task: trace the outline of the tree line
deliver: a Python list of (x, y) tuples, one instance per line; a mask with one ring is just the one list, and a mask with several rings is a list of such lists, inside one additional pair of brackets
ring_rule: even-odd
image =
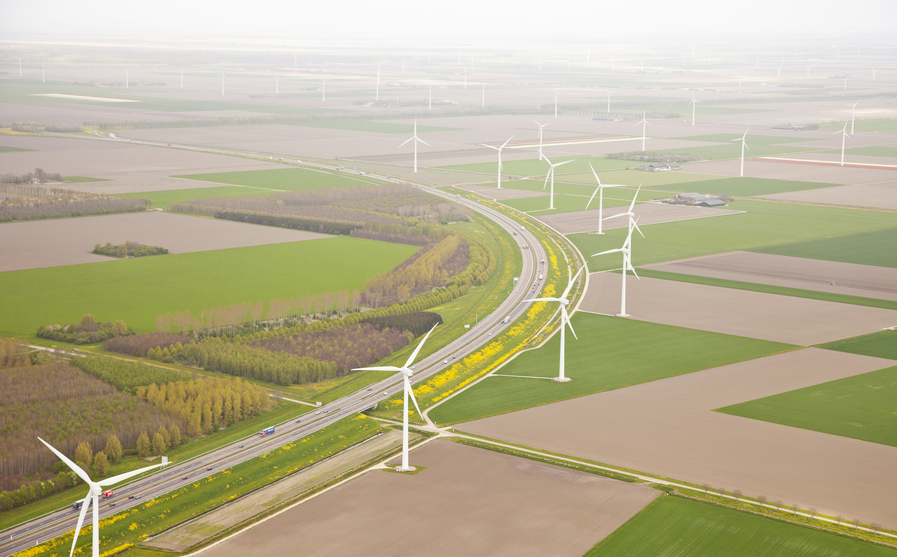
[(93, 315), (85, 314), (79, 323), (63, 325), (57, 324), (39, 327), (35, 336), (47, 339), (79, 345), (102, 341), (112, 338), (133, 334), (132, 330), (128, 329), (124, 322), (120, 320), (114, 322), (98, 323)]
[[(62, 177), (59, 173), (46, 173), (42, 168), (35, 168), (34, 173), (27, 173), (23, 175), (16, 175), (9, 173), (0, 175), (0, 184), (29, 184), (35, 180), (44, 183), (48, 181), (61, 181)], [(68, 192), (66, 190), (55, 188), (49, 188), (32, 187), (28, 188), (4, 188), (3, 191), (23, 195), (33, 196), (54, 195), (58, 195), (62, 192)]]
[(103, 196), (97, 196), (93, 194), (80, 194), (74, 192), (65, 196), (36, 198), (8, 197), (0, 200), (0, 222), (22, 221), (52, 218), (65, 218), (83, 216), (145, 211), (151, 207), (152, 201), (145, 199), (131, 199)]
[(102, 255), (119, 258), (134, 257), (140, 257), (167, 254), (170, 252), (165, 248), (156, 246), (150, 246), (127, 240), (126, 244), (114, 245), (109, 242), (104, 245), (97, 243), (92, 253)]
[(36, 363), (36, 352), (32, 352), (29, 348), (28, 344), (18, 339), (6, 338), (0, 338), (0, 369), (24, 366), (29, 366)]
[[(170, 369), (151, 366), (114, 359), (99, 357), (73, 359), (71, 363), (86, 373), (112, 386), (120, 391), (132, 394), (137, 393), (137, 388), (155, 383), (164, 383), (188, 379), (192, 381), (193, 377)], [(158, 332), (147, 335), (136, 335), (127, 339), (145, 336), (159, 338)]]

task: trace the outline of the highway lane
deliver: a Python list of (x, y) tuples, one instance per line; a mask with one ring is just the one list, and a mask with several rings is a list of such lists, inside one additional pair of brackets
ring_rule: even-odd
[[(303, 415), (299, 419), (277, 424), (275, 434), (265, 437), (253, 436), (186, 461), (172, 464), (160, 471), (127, 484), (114, 487), (114, 497), (100, 501), (100, 519), (202, 479), (219, 471), (311, 434), (347, 416), (373, 408), (380, 401), (402, 391), (402, 375), (398, 374)], [(521, 250), (523, 264), (517, 286), (494, 312), (486, 316), (464, 334), (436, 352), (415, 363), (414, 383), (425, 380), (462, 358), (472, 353), (515, 320), (525, 309), (524, 299), (539, 292), (544, 282), (538, 277), (545, 274), (545, 252), (533, 234), (505, 214), (464, 197), (459, 197), (428, 186), (414, 184), (420, 189), (466, 206), (497, 223), (516, 239)], [(74, 530), (78, 513), (69, 506), (15, 527), (0, 532), (0, 556), (5, 557)], [(330, 171), (357, 172), (330, 165), (302, 163)], [(381, 175), (366, 173), (369, 177), (392, 182), (408, 182)], [(239, 156), (263, 156), (208, 149), (197, 149)], [(165, 147), (169, 144), (132, 141), (131, 142)], [(300, 163), (292, 160), (279, 159), (285, 162)], [(132, 494), (140, 499), (128, 499)]]

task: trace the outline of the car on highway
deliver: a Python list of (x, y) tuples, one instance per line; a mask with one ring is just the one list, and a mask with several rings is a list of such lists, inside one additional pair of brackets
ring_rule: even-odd
[(211, 471), (213, 468), (214, 467), (209, 467), (208, 466), (207, 471)]
[(296, 420), (295, 424), (296, 423), (300, 423), (302, 421), (300, 420)]
[(245, 445), (240, 445), (239, 448), (244, 448)]
[(316, 411), (316, 414), (320, 414), (320, 411)]
[(188, 478), (188, 476), (184, 476), (183, 478), (182, 476), (182, 480), (187, 480)]

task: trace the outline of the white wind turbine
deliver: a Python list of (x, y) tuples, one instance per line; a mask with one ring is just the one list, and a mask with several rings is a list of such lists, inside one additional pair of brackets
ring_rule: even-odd
[(183, 88), (183, 71), (185, 66), (182, 66), (180, 69), (180, 88)]
[(403, 424), (403, 445), (402, 462), (401, 466), (396, 468), (397, 471), (412, 471), (415, 469), (410, 467), (408, 461), (408, 400), (409, 394), (418, 412), (418, 415), (423, 416), (414, 396), (410, 381), (413, 371), (411, 366), (429, 336), (438, 324), (436, 324), (425, 336), (409, 358), (403, 367), (387, 366), (360, 368), (353, 369), (353, 371), (371, 370), (372, 371), (386, 371), (401, 372), (403, 376), (404, 389)]
[[(21, 78), (22, 74), (22, 57), (19, 57), (19, 75)], [(874, 73), (873, 75), (873, 81), (874, 79)]]
[(464, 79), (464, 88), (466, 91), (467, 87), (467, 77), (468, 73), (466, 68), (465, 68), (463, 73)]
[[(877, 79), (876, 78), (876, 72), (879, 70), (873, 69), (872, 70), (873, 76), (873, 80)], [(21, 58), (20, 60), (20, 76), (21, 74)]]
[(513, 135), (500, 147), (496, 147), (491, 145), (483, 144), (479, 145), (490, 148), (496, 150), (498, 153), (498, 163), (497, 184), (497, 188), (500, 189), (501, 187), (501, 176), (502, 168), (501, 155), (502, 151), (514, 136)]
[(554, 113), (554, 117), (557, 118), (558, 104), (558, 96), (560, 92), (561, 91), (555, 91), (555, 103), (554, 101), (555, 106)]
[(700, 101), (697, 101), (693, 93), (693, 98), (689, 104), (693, 106), (692, 124), (693, 128), (695, 126), (695, 122), (696, 104), (700, 103)]
[(81, 506), (81, 511), (74, 534), (73, 544), (69, 557), (73, 554), (77, 541), (88, 507), (92, 503), (93, 507), (92, 536), (92, 557), (99, 557), (100, 553), (99, 536), (99, 497), (103, 492), (103, 488), (116, 484), (154, 468), (167, 465), (167, 457), (163, 457), (163, 463), (132, 471), (96, 482), (92, 481), (87, 473), (64, 455), (42, 439), (37, 438), (55, 454), (89, 486), (89, 491)]
[(642, 121), (638, 122), (637, 125), (642, 124), (643, 129), (642, 144), (642, 151), (645, 151), (646, 145), (646, 125), (650, 125), (646, 118), (646, 113), (647, 112), (643, 111), (643, 117)]
[(222, 86), (222, 96), (226, 95), (225, 94), (224, 91), (224, 85), (225, 77), (226, 77), (224, 73), (223, 73), (220, 75), (222, 82), (221, 81)]
[(841, 159), (840, 166), (844, 166), (845, 148), (846, 140), (849, 136), (846, 130), (846, 121), (844, 127), (845, 128), (833, 133), (836, 134), (842, 134), (842, 138)]
[(609, 89), (606, 89), (607, 95), (607, 111), (608, 115), (610, 115), (611, 103), (611, 93)]
[(529, 299), (523, 301), (528, 302), (557, 302), (561, 305), (555, 313), (548, 321), (545, 326), (536, 333), (535, 337), (552, 322), (555, 316), (559, 311), (561, 314), (560, 348), (559, 376), (553, 380), (559, 382), (569, 382), (571, 379), (565, 376), (565, 325), (569, 326), (572, 334), (578, 340), (569, 318), (566, 308), (570, 302), (567, 297), (582, 270), (582, 267), (573, 277), (560, 297), (554, 298), (552, 297)]
[(599, 196), (599, 226), (597, 234), (604, 234), (602, 225), (603, 221), (603, 189), (610, 187), (623, 187), (623, 185), (602, 184), (590, 162), (589, 165), (598, 184), (598, 186), (586, 206), (585, 210), (588, 210), (589, 206), (597, 193)]
[(129, 82), (128, 71), (130, 67), (129, 65), (125, 70), (126, 74), (126, 89), (129, 89)]
[(416, 123), (416, 117), (414, 123), (414, 131), (413, 136), (401, 144), (399, 147), (400, 148), (406, 144), (410, 141), (414, 141), (414, 159), (413, 172), (416, 173), (418, 172), (417, 167), (417, 143), (419, 142), (428, 146), (431, 146), (417, 136)]
[(859, 101), (857, 101), (852, 105), (848, 105), (852, 107), (851, 129), (851, 134), (855, 133), (854, 132), (855, 113), (855, 109)]
[(432, 84), (431, 84), (429, 85), (428, 86), (428, 110), (432, 110)]
[(47, 62), (43, 62), (41, 63), (42, 67), (42, 83), (45, 83), (45, 63)]
[(844, 81), (843, 90), (846, 90), (847, 88), (847, 82), (849, 78), (844, 78)]
[(326, 85), (327, 79), (322, 79), (322, 103), (326, 102)]
[(550, 192), (550, 205), (548, 209), (554, 209), (553, 201), (554, 191), (554, 182), (555, 168), (573, 161), (572, 159), (558, 163), (552, 164), (548, 157), (543, 155), (544, 160), (549, 164), (550, 168), (546, 178), (545, 184), (543, 184), (543, 190), (544, 190), (550, 178), (551, 185)]
[(377, 72), (376, 87), (375, 100), (379, 102), (379, 94), (380, 72), (380, 68), (382, 64), (382, 61), (381, 63), (377, 65)]
[(630, 216), (630, 222), (627, 236), (622, 248), (609, 250), (593, 255), (592, 257), (618, 252), (623, 253), (623, 269), (622, 284), (621, 311), (618, 317), (630, 317), (626, 312), (626, 274), (627, 270), (631, 271), (636, 278), (640, 280), (631, 263), (631, 243), (633, 230), (638, 230), (640, 234), (644, 237), (637, 225), (637, 220), (633, 220)]
[(543, 160), (542, 148), (543, 140), (543, 128), (551, 123), (540, 124), (535, 119), (534, 121), (539, 127), (539, 161)]
[(743, 172), (744, 166), (744, 152), (746, 148), (746, 135), (748, 130), (746, 129), (745, 133), (742, 138), (735, 139), (730, 141), (740, 141), (742, 145), (741, 156), (740, 177), (744, 176)]
[(277, 75), (275, 75), (275, 94), (278, 95), (279, 95), (279, 76)]

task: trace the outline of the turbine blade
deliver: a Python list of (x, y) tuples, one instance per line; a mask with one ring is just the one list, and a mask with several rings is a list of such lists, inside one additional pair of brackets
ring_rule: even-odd
[(602, 187), (600, 180), (598, 176), (590, 162), (589, 161), (589, 165), (594, 177), (595, 177), (597, 184), (598, 182), (599, 187)]
[(549, 179), (551, 176), (551, 171), (554, 169), (550, 169), (548, 175), (547, 173), (545, 181), (543, 184), (543, 191), (544, 191), (548, 183)]
[(480, 144), (481, 146), (490, 148), (497, 151), (500, 151), (500, 149), (496, 147), (490, 145), (484, 144)]
[(554, 167), (558, 167), (571, 162), (575, 162), (574, 161), (573, 159), (565, 161), (552, 165)]
[(72, 548), (70, 552), (70, 557), (72, 556), (74, 551), (81, 528), (89, 505), (91, 500), (91, 492), (90, 489), (88, 493), (82, 504), (81, 510), (74, 534)]
[(513, 138), (513, 137), (517, 134), (513, 135), (503, 144), (502, 145), (500, 149), (503, 149)]
[(37, 438), (63, 461), (68, 466), (84, 481), (89, 485), (93, 483), (88, 474), (77, 465), (60, 452), (39, 437)]
[(640, 280), (640, 278), (637, 274), (634, 268), (631, 263), (632, 262), (627, 259), (627, 265), (629, 269), (637, 279), (638, 280)]
[(102, 487), (113, 485), (120, 482), (143, 473), (149, 470), (163, 466), (162, 464), (158, 464), (132, 471), (97, 482)]
[(551, 162), (548, 158), (548, 157), (543, 154), (543, 157), (550, 166), (553, 166)]
[(592, 195), (589, 200), (585, 209), (585, 210), (589, 210), (588, 209), (595, 196), (596, 195), (597, 195), (601, 188), (599, 187), (598, 187)]
[(633, 222), (633, 226), (635, 230), (637, 230), (642, 237), (645, 238), (644, 234), (642, 232), (638, 226), (637, 223), (638, 218)]
[(407, 361), (404, 367), (409, 369), (429, 336), (438, 325), (438, 323), (432, 327), (425, 336), (415, 349), (414, 351)]
[(394, 366), (377, 366), (375, 367), (352, 368), (352, 371), (389, 371), (400, 372), (401, 368)]
[(619, 213), (619, 214), (608, 216), (610, 217), (605, 217), (601, 220), (606, 221), (611, 219), (629, 215), (629, 213)]
[(413, 135), (412, 137), (405, 141), (396, 148), (400, 148), (402, 147), (406, 144), (416, 138)]
[(423, 140), (419, 138), (415, 137), (417, 140), (418, 141), (429, 147), (431, 147), (430, 145)]
[(533, 338), (538, 336), (553, 320), (563, 306), (559, 306), (558, 310), (555, 312), (542, 328), (533, 335)]
[(558, 302), (561, 300), (558, 298), (553, 298), (547, 297), (545, 298), (525, 299), (524, 302)]
[(568, 284), (567, 288), (566, 288), (561, 297), (562, 299), (566, 299), (569, 292), (572, 288), (576, 281), (579, 275), (582, 271), (582, 267), (577, 272), (572, 278)]
[(567, 326), (570, 328), (571, 332), (576, 340), (578, 340), (578, 338), (573, 327), (568, 314), (567, 313), (565, 308), (562, 308), (562, 312), (564, 321), (565, 321)]
[(642, 184), (640, 183), (629, 207), (629, 213), (632, 213), (634, 206), (636, 202), (637, 196), (640, 191), (640, 188)]
[[(410, 381), (408, 376), (404, 376), (405, 389), (406, 389), (416, 409), (417, 409), (418, 415), (422, 417), (422, 413), (419, 407), (413, 392)], [(407, 409), (404, 410), (407, 412)]]
[(610, 250), (598, 253), (591, 256), (589, 257), (594, 257), (608, 254), (618, 252), (622, 252), (623, 250), (622, 248), (619, 248)]

